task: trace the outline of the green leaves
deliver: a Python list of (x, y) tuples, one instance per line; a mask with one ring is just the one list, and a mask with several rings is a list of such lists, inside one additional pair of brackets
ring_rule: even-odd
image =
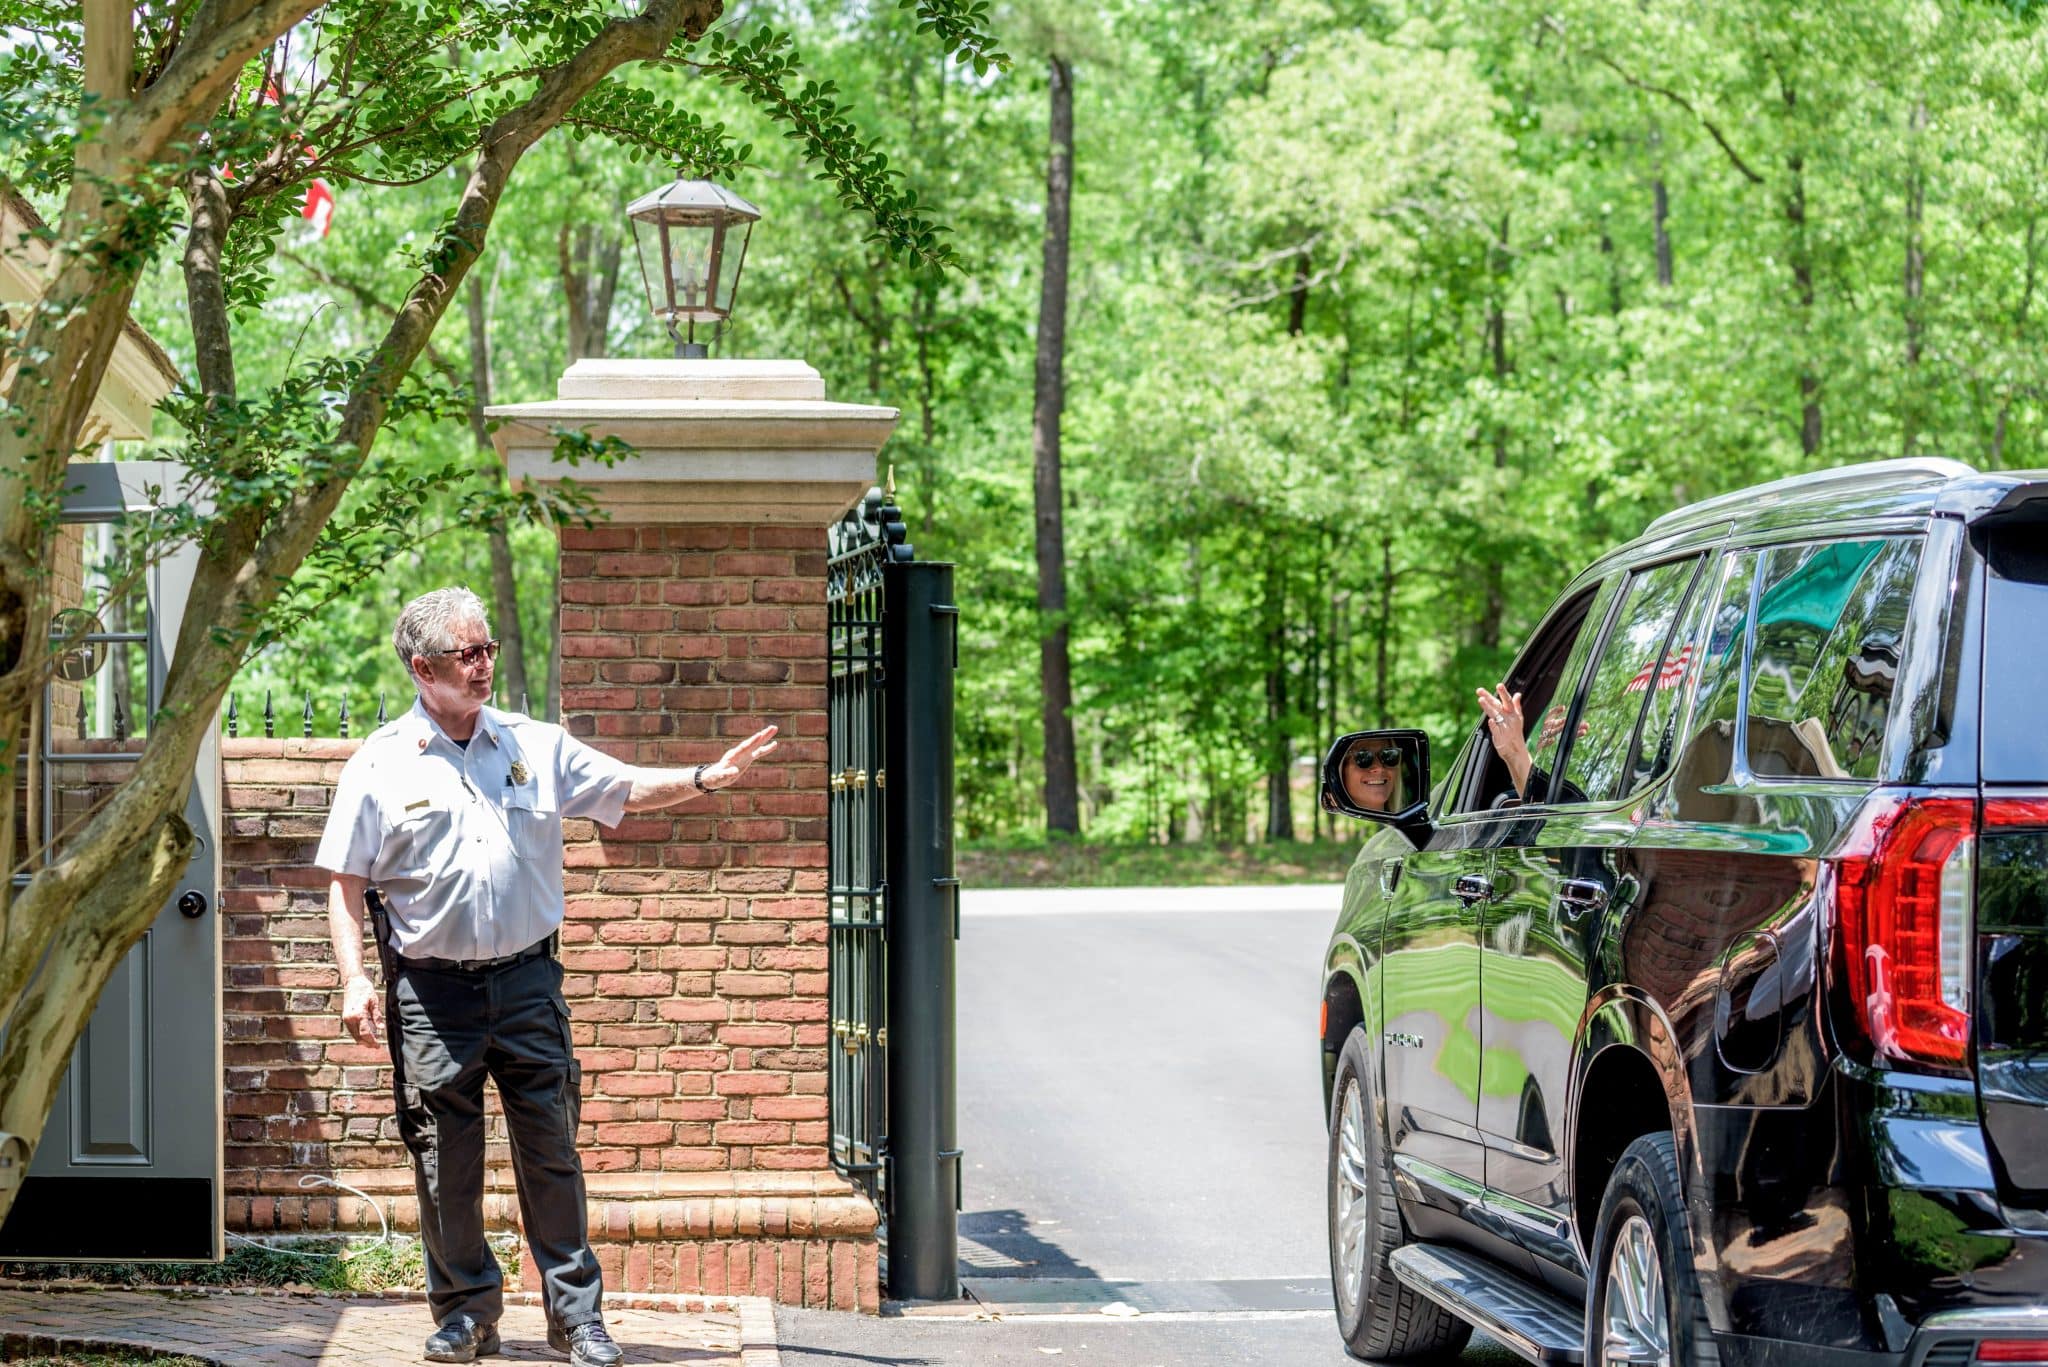
[(865, 240), (881, 244), (893, 255), (937, 269), (958, 263), (952, 246), (941, 239), (942, 227), (924, 216), (917, 195), (906, 187), (873, 141), (861, 138), (832, 81), (803, 80), (792, 88), (802, 69), (790, 35), (765, 29), (748, 38), (734, 38), (721, 31), (708, 35), (699, 64), (705, 71), (742, 90), (761, 109), (785, 128), (784, 136), (799, 144), (807, 161), (818, 167), (818, 176), (834, 183), (842, 206), (870, 217), (874, 228)]
[(994, 47), (995, 39), (988, 31), (989, 7), (985, 0), (898, 0), (899, 9), (915, 9), (918, 33), (936, 33), (957, 63), (971, 63), (977, 76), (986, 76), (991, 69), (1008, 71), (1011, 58)]
[(593, 134), (604, 136), (622, 148), (632, 162), (659, 161), (673, 166), (679, 175), (694, 179), (727, 179), (734, 175), (746, 160), (747, 149), (733, 146), (722, 123), (707, 123), (697, 113), (647, 89), (614, 81), (605, 83), (579, 101), (564, 123), (579, 140)]

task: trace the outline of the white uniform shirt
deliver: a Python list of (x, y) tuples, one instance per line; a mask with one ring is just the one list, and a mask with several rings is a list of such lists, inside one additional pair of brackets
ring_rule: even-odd
[(410, 712), (373, 732), (344, 767), (315, 861), (323, 869), (365, 878), (380, 891), (389, 913), (392, 946), (403, 956), (471, 960), (516, 954), (552, 933), (563, 919), (563, 817), (589, 817), (608, 827), (620, 821), (632, 782), (631, 767), (578, 741), (556, 725), (484, 707), (467, 747), (456, 746), (416, 701)]

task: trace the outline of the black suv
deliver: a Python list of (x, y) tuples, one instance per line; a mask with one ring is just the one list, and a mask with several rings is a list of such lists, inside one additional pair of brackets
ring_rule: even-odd
[(1323, 764), (1326, 807), (1381, 824), (1353, 867), (1324, 968), (1322, 1049), (1329, 1121), (1329, 1238), (1340, 1330), (1354, 1355), (1392, 1359), (1455, 1353), (1475, 1325), (1536, 1362), (1904, 1365), (2048, 1361), (2048, 472), (1982, 474), (1950, 461), (1909, 460), (1833, 470), (1765, 485), (1675, 511), (1579, 576), (1544, 620), (1506, 681), (1530, 722), (1495, 745), (1483, 721), (1436, 778), (1420, 731), (1374, 731), (1340, 737)]

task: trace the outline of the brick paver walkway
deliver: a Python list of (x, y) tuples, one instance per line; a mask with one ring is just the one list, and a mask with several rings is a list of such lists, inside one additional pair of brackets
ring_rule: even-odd
[[(308, 1364), (350, 1364), (365, 1367), (421, 1363), (421, 1344), (432, 1325), (423, 1301), (241, 1293), (26, 1290), (0, 1290), (0, 1359), (114, 1344), (188, 1355), (228, 1367), (304, 1367)], [(626, 1351), (628, 1364), (688, 1363), (706, 1367), (776, 1367), (773, 1320), (765, 1302), (737, 1299), (731, 1308), (695, 1312), (607, 1307), (607, 1326)], [(541, 1309), (510, 1304), (500, 1325), (504, 1362), (564, 1361), (547, 1348)]]

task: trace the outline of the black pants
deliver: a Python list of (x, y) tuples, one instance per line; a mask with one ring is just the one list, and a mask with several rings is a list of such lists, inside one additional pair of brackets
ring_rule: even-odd
[(391, 976), (387, 999), (400, 1133), (414, 1160), (429, 1301), (437, 1325), (460, 1312), (487, 1326), (498, 1321), (503, 1307), (501, 1274), (483, 1229), (484, 1151), (483, 1089), (486, 1075), (497, 1085), (510, 1136), (515, 1178), (526, 1240), (541, 1276), (544, 1302), (551, 1321), (565, 1329), (601, 1318), (601, 1275), (588, 1240), (585, 1187), (574, 1141), (580, 1113), (580, 1068), (573, 1056), (559, 963), (547, 955), (483, 972), (436, 971), (401, 964)]

